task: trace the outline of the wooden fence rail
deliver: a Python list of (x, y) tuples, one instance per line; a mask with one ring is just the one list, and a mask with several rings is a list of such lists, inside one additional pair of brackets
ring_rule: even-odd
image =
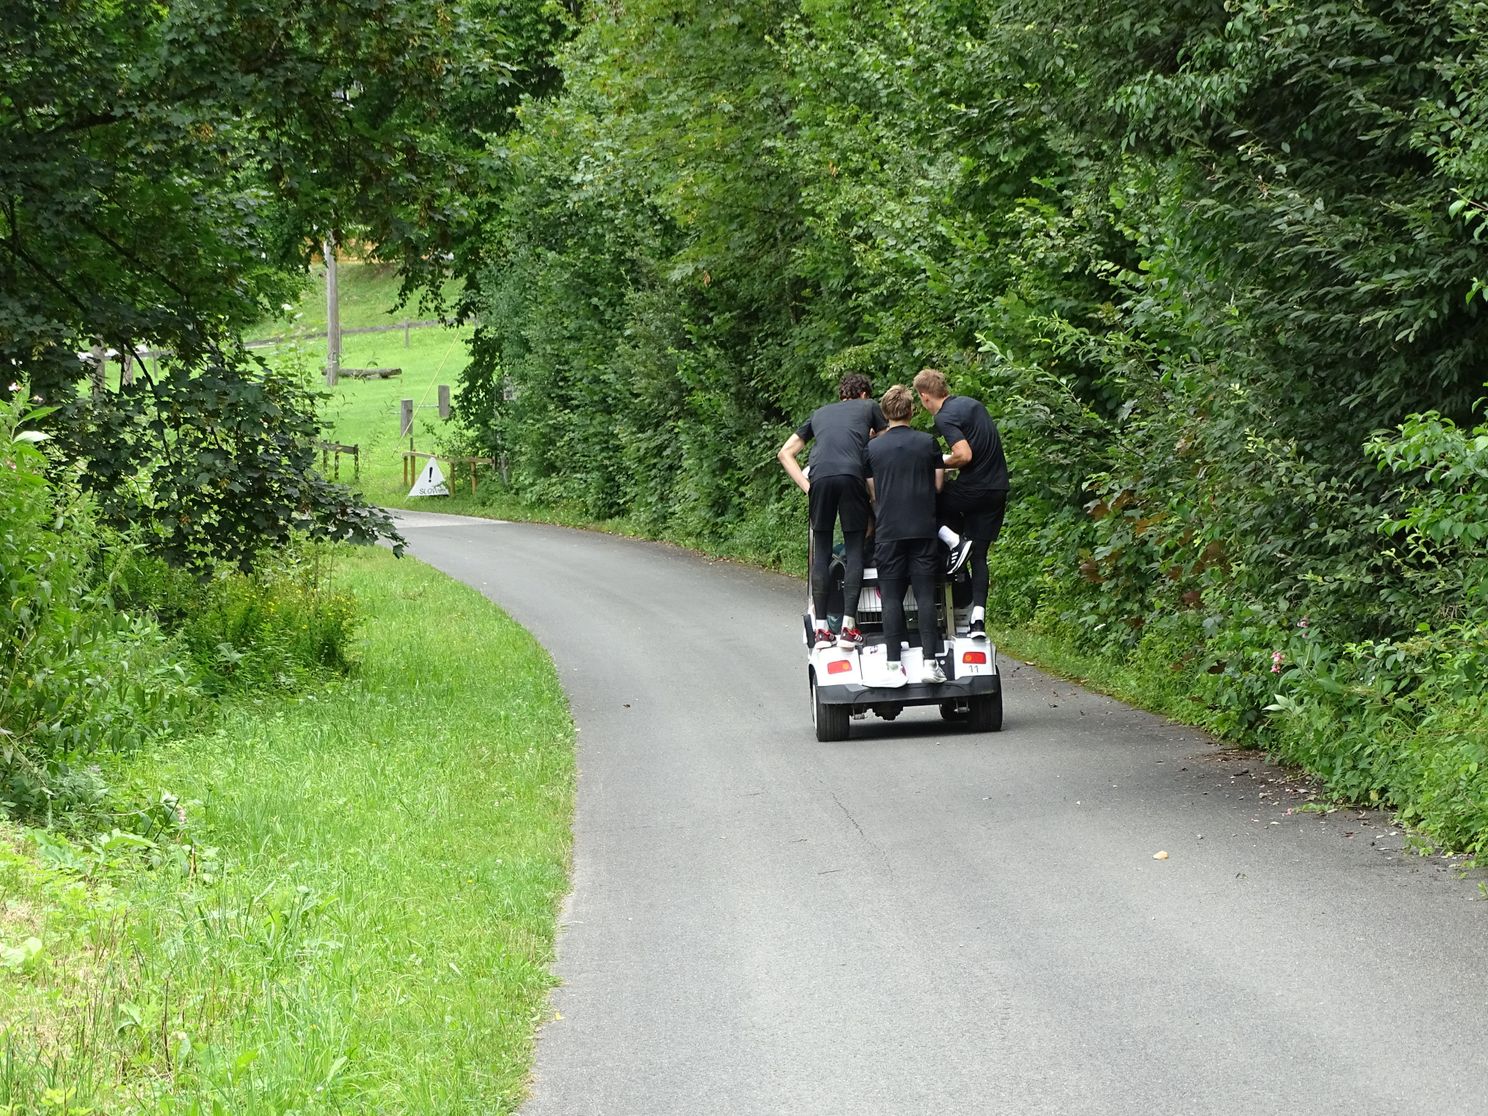
[[(393, 324), (363, 327), (344, 328), (340, 331), (343, 336), (401, 331), (405, 332), (405, 348), (409, 343), (409, 332), (414, 329), (447, 327), (445, 323), (434, 320), (410, 320)], [(311, 331), (303, 331), (247, 341), (244, 346), (249, 349), (256, 349), (279, 344), (293, 340), (312, 340), (326, 337), (326, 329)], [(172, 350), (141, 349), (132, 354), (141, 359), (154, 359), (172, 355)], [(105, 359), (112, 360), (120, 359), (117, 352), (110, 350), (105, 355)], [(88, 353), (80, 353), (79, 358), (86, 357)]]

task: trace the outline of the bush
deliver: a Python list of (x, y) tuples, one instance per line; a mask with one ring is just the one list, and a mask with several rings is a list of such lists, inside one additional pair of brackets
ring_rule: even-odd
[(1335, 791), (1353, 800), (1382, 803), (1448, 846), (1481, 853), (1488, 844), (1488, 568), (1482, 543), (1488, 535), (1488, 424), (1466, 432), (1438, 414), (1412, 415), (1391, 435), (1378, 435), (1368, 445), (1369, 454), (1402, 479), (1394, 512), (1382, 520), (1379, 531), (1394, 544), (1385, 551), (1397, 567), (1394, 583), (1410, 588), (1419, 618), (1414, 632), (1396, 638), (1356, 642), (1340, 642), (1304, 620), (1274, 652), (1278, 694), (1269, 709), (1278, 716), (1276, 750), (1322, 775)]
[(355, 607), (352, 599), (325, 589), (327, 547), (301, 540), (270, 555), (263, 555), (254, 571), (246, 574), (222, 564), (207, 574), (172, 567), (157, 558), (138, 553), (115, 573), (115, 602), (124, 609), (145, 612), (175, 635), (205, 693), (219, 695), (260, 689), (297, 690), (328, 673), (343, 673), (351, 667), (350, 642), (355, 630)]
[(162, 631), (152, 620), (115, 613), (108, 597), (100, 554), (102, 537), (86, 500), (65, 484), (48, 483), (40, 435), (22, 428), (38, 413), (27, 406), (23, 390), (0, 408), (0, 636), (13, 653), (0, 662), (0, 803), (25, 816), (50, 818), (55, 810), (89, 809), (103, 804), (107, 787), (95, 765), (101, 756), (131, 749), (189, 711), (195, 690)]
[(201, 711), (200, 697), (260, 689), (297, 689), (328, 673), (348, 670), (356, 609), (349, 598), (325, 590), (326, 546), (301, 542), (263, 556), (251, 575), (223, 565), (206, 574), (175, 568), (96, 522), (90, 502), (65, 478), (54, 478), (39, 434), (24, 428), (38, 415), (21, 392), (0, 408), (0, 638), (15, 651), (0, 662), (0, 806), (26, 819), (56, 822), (69, 815), (76, 824), (95, 824), (115, 809), (105, 771), (109, 760), (171, 730)]

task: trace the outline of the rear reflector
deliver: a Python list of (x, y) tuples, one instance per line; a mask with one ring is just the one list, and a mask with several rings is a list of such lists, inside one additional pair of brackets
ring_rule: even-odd
[(981, 651), (968, 651), (963, 653), (962, 660), (963, 664), (984, 665), (987, 663), (987, 656), (985, 652)]
[(850, 671), (854, 668), (851, 660), (839, 660), (828, 663), (827, 672), (832, 675)]

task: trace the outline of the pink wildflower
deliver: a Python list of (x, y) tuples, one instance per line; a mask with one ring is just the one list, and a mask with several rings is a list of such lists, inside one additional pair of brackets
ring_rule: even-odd
[(1299, 628), (1305, 630), (1309, 628), (1309, 618), (1305, 616), (1299, 620), (1298, 625)]
[(1280, 673), (1282, 669), (1282, 665), (1285, 660), (1283, 653), (1279, 650), (1273, 652), (1272, 657), (1272, 665), (1271, 669), (1272, 673)]

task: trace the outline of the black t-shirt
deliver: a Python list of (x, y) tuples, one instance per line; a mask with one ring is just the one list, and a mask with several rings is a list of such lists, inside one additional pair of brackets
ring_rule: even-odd
[(973, 398), (952, 395), (947, 397), (935, 417), (935, 424), (948, 449), (963, 439), (969, 443), (972, 454), (971, 463), (959, 470), (958, 485), (965, 489), (977, 491), (1007, 491), (1009, 487), (1008, 470), (997, 428), (984, 406)]
[(869, 468), (874, 484), (876, 525), (875, 539), (885, 542), (906, 539), (933, 538), (937, 533), (935, 471), (942, 467), (942, 459), (934, 440), (929, 434), (906, 427), (891, 427), (868, 445)]
[(855, 399), (842, 401), (818, 408), (795, 433), (804, 441), (812, 442), (809, 463), (812, 479), (834, 475), (865, 476), (866, 453), (871, 431), (882, 430), (888, 425), (878, 404), (870, 399)]

